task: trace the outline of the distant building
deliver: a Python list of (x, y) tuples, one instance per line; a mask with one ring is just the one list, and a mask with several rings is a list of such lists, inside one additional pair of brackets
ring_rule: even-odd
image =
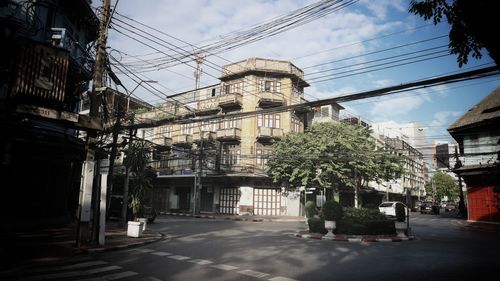
[(465, 180), (467, 184), (468, 210), (468, 220), (493, 222), (500, 223), (500, 112), (500, 88), (498, 88), (490, 94), (463, 115), (448, 128), (449, 133), (458, 142), (461, 158), (461, 162), (454, 166), (454, 172)]

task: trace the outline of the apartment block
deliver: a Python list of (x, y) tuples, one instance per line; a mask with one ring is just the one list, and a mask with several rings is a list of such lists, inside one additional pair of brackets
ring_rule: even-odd
[[(139, 130), (138, 136), (149, 140), (158, 145), (169, 148), (168, 152), (155, 154), (154, 167), (158, 172), (156, 183), (158, 193), (156, 197), (161, 199), (158, 208), (162, 211), (195, 211), (230, 214), (275, 215), (300, 215), (300, 193), (284, 193), (282, 188), (272, 183), (264, 172), (268, 154), (274, 141), (289, 133), (302, 131), (313, 120), (310, 111), (287, 110), (272, 110), (280, 107), (303, 103), (304, 88), (310, 86), (304, 79), (303, 71), (288, 61), (254, 58), (250, 58), (223, 67), (220, 83), (202, 88), (177, 94), (170, 97), (168, 102), (149, 112), (139, 115), (139, 119), (159, 119), (178, 115), (191, 114), (201, 121), (197, 122), (188, 121)], [(251, 114), (238, 117), (238, 113), (251, 113)]]

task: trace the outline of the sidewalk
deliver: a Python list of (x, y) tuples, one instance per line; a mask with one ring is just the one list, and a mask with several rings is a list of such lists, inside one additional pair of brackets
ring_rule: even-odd
[(134, 247), (154, 242), (164, 238), (163, 234), (159, 232), (151, 230), (146, 230), (140, 238), (127, 237), (127, 233), (126, 228), (118, 228), (117, 221), (108, 221), (106, 225), (105, 238), (105, 246), (91, 245), (83, 247), (77, 247), (76, 242), (76, 223), (74, 222), (63, 226), (46, 228), (33, 231), (23, 231), (0, 234), (0, 258), (3, 262), (0, 266), (0, 271), (27, 263), (46, 261), (54, 261), (81, 254)]
[(223, 220), (241, 221), (254, 222), (305, 222), (306, 220), (303, 216), (263, 216), (241, 215), (236, 215), (214, 214), (200, 214), (194, 215), (190, 213), (163, 212), (160, 212), (160, 215), (172, 216), (187, 217), (202, 218), (206, 219)]

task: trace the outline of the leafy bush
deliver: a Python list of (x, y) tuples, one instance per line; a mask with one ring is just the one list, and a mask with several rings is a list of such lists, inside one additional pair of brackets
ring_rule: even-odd
[(340, 221), (342, 217), (342, 208), (338, 202), (332, 201), (326, 201), (322, 208), (322, 213), (325, 220), (332, 221)]
[(313, 218), (316, 213), (316, 206), (314, 202), (312, 201), (307, 201), (305, 204), (305, 209), (306, 217), (309, 218)]
[(324, 219), (320, 218), (310, 218), (309, 220), (308, 218), (309, 231), (315, 233), (327, 234), (327, 230), (324, 227)]
[(337, 224), (336, 233), (342, 234), (361, 235), (395, 234), (394, 222), (387, 218), (377, 210), (362, 208), (357, 209), (355, 208), (345, 208), (343, 214), (341, 221)]
[(363, 207), (364, 208), (369, 209), (378, 210), (378, 204), (372, 203), (366, 203), (368, 204), (364, 204)]
[(395, 207), (396, 219), (398, 222), (404, 222), (406, 219), (406, 213), (405, 208), (402, 204), (398, 203)]

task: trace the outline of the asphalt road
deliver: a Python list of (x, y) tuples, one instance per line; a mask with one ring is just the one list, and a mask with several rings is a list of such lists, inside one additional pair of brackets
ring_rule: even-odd
[(476, 280), (497, 275), (500, 264), (500, 232), (497, 227), (470, 227), (464, 220), (455, 219), (450, 213), (440, 216), (411, 213), (411, 228), (417, 239), (412, 241), (393, 242), (356, 243), (315, 240), (293, 237), (293, 233), (306, 227), (302, 222), (245, 222), (167, 217), (160, 218), (150, 226), (167, 234), (168, 239), (138, 248), (101, 253), (66, 261), (60, 264), (26, 270), (18, 280), (203, 280), (270, 280), (274, 281), (307, 280), (464, 280)]

